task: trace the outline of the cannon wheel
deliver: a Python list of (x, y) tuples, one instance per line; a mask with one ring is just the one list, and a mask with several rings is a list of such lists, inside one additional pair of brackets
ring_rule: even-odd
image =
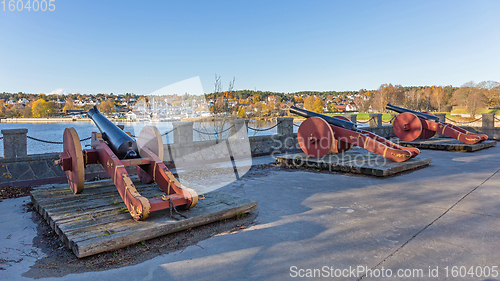
[(65, 129), (63, 136), (63, 151), (66, 152), (70, 155), (71, 159), (72, 169), (66, 172), (66, 173), (70, 187), (74, 194), (78, 194), (82, 192), (84, 188), (85, 175), (83, 155), (81, 144), (79, 137), (76, 131), (73, 127)]
[[(334, 144), (332, 147), (332, 152), (337, 153), (341, 153), (349, 150), (353, 145), (345, 141), (335, 138), (334, 139)], [(335, 118), (351, 122), (352, 121), (343, 116), (332, 116)]]
[(156, 155), (159, 159), (163, 160), (164, 154), (164, 149), (163, 144), (162, 137), (157, 127), (153, 126), (145, 126), (140, 132), (137, 138), (137, 143), (141, 157), (146, 158), (148, 155), (143, 155), (142, 150), (142, 146), (147, 148)]
[(422, 125), (420, 120), (417, 116), (409, 112), (405, 112), (400, 114), (394, 119), (393, 124), (393, 128), (395, 133), (401, 140), (406, 141), (412, 141), (418, 138), (422, 133)]
[[(432, 137), (436, 134), (436, 131), (432, 131), (424, 128), (423, 127), (421, 135), (418, 137), (421, 139), (428, 139)], [(425, 113), (431, 115), (435, 116), (432, 114), (427, 112), (423, 112), (421, 113)]]
[(304, 153), (311, 157), (321, 157), (325, 155), (331, 151), (334, 143), (334, 134), (330, 126), (324, 119), (317, 117), (310, 117), (303, 122), (300, 126), (297, 135), (298, 141), (300, 146)]

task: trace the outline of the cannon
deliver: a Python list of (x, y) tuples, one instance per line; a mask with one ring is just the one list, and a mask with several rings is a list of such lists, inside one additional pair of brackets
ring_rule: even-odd
[(412, 141), (418, 138), (421, 139), (428, 139), (434, 136), (438, 132), (449, 137), (456, 139), (467, 144), (474, 144), (488, 139), (488, 136), (481, 134), (476, 134), (446, 122), (441, 122), (437, 116), (426, 112), (419, 112), (392, 105), (388, 103), (385, 108), (400, 113), (393, 121), (393, 128), (397, 137), (404, 141)]
[(346, 118), (342, 116), (328, 116), (292, 106), (289, 109), (290, 113), (307, 118), (300, 126), (297, 135), (299, 144), (304, 153), (311, 157), (324, 157), (328, 152), (339, 153), (347, 151), (354, 145), (358, 146), (396, 162), (403, 162), (418, 155), (421, 152), (416, 148), (403, 147), (373, 133), (359, 129), (355, 123), (351, 122)]
[(101, 133), (103, 139), (107, 142), (109, 146), (115, 154), (119, 159), (135, 158), (139, 155), (137, 145), (134, 139), (119, 128), (109, 120), (101, 114), (95, 106), (88, 111), (88, 115), (93, 121), (96, 125)]
[[(75, 129), (71, 127), (65, 129), (63, 136), (63, 150), (55, 164), (60, 165), (66, 173), (69, 185), (74, 194), (80, 193), (84, 190), (85, 174), (85, 167), (90, 164), (101, 164), (104, 169), (113, 181), (132, 218), (137, 221), (147, 219), (151, 211), (169, 209), (172, 216), (172, 210), (177, 211), (177, 207), (186, 210), (195, 206), (198, 201), (198, 194), (193, 190), (182, 185), (175, 177), (163, 162), (163, 143), (158, 128), (151, 126), (144, 126), (136, 140), (119, 128), (100, 113), (95, 106), (87, 113), (99, 129), (100, 133), (92, 132), (91, 139), (91, 149), (82, 150), (80, 140)], [(135, 165), (137, 174), (142, 183), (150, 183), (154, 182), (166, 193), (160, 197), (147, 199), (137, 191), (125, 167)]]

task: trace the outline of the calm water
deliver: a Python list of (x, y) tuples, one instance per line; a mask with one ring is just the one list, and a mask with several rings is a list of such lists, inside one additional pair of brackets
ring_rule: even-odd
[[(28, 129), (28, 136), (44, 140), (55, 141), (62, 142), (63, 133), (65, 128), (70, 127), (75, 127), (80, 139), (89, 138), (93, 131), (98, 132), (97, 128), (92, 121), (78, 121), (76, 122), (67, 122), (43, 124), (25, 123), (0, 123), (0, 129), (9, 129), (24, 128)], [(157, 127), (162, 135), (163, 134), (173, 129), (172, 122), (161, 122), (151, 123), (135, 122), (131, 123), (129, 122), (121, 123), (119, 122), (115, 124), (121, 124), (125, 126), (125, 131), (130, 132), (134, 135), (138, 135), (142, 128), (146, 125), (153, 125)], [(27, 139), (27, 146), (28, 154), (34, 154), (54, 152), (62, 152), (62, 144), (49, 144)], [(204, 132), (214, 132), (214, 128), (213, 123), (207, 122), (194, 122), (194, 128)], [(265, 129), (270, 127), (276, 124), (276, 122), (260, 121), (258, 122), (250, 122), (249, 127)], [(249, 129), (249, 136), (266, 135), (277, 134), (277, 127), (267, 131), (257, 132)], [(214, 139), (214, 136), (205, 135), (194, 132), (193, 137), (195, 141), (201, 140)], [(163, 137), (163, 143), (172, 143), (173, 137), (173, 132)], [(3, 156), (3, 139), (0, 143), (0, 156)], [(85, 144), (90, 144), (90, 140), (82, 142), (82, 149)], [(224, 129), (229, 128), (229, 123), (224, 125)], [(223, 134), (223, 138), (227, 137), (227, 132)], [(294, 131), (297, 132), (297, 127), (294, 126)]]

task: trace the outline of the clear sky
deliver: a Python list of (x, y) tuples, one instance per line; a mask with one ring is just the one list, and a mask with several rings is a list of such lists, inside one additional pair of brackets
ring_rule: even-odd
[(10, 11), (7, 0), (5, 12), (0, 3), (0, 91), (13, 92), (49, 93), (55, 91), (73, 93), (125, 93), (148, 94), (168, 85), (199, 75), (204, 92), (213, 92), (215, 73), (222, 77), (223, 89), (227, 89), (230, 80), (235, 77), (235, 89), (267, 90), (280, 92), (375, 89), (384, 83), (411, 85), (450, 85), (459, 86), (468, 81), (500, 80), (500, 1), (412, 1), (408, 0), (396, 1), (211, 1), (129, 1), (55, 0), (55, 11)]

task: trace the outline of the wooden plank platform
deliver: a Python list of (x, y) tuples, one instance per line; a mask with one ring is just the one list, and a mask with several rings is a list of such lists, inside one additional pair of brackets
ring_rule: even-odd
[(428, 166), (432, 162), (432, 158), (420, 155), (404, 162), (394, 162), (361, 148), (354, 147), (346, 152), (335, 154), (328, 154), (320, 158), (314, 158), (307, 156), (304, 152), (293, 154), (282, 155), (275, 157), (276, 165), (285, 167), (310, 168), (341, 172), (360, 174), (382, 177), (391, 176), (403, 172)]
[(477, 151), (483, 149), (495, 146), (498, 143), (494, 140), (488, 140), (474, 144), (466, 144), (455, 139), (449, 138), (432, 138), (422, 140), (418, 139), (413, 141), (408, 142), (397, 139), (391, 140), (402, 146), (408, 146), (415, 147), (421, 149), (443, 150), (448, 151), (471, 152)]
[[(257, 202), (222, 192), (214, 191), (206, 193), (204, 200), (200, 200), (196, 206), (190, 210), (180, 212), (188, 218), (174, 215), (178, 220), (171, 218), (168, 210), (152, 212), (147, 220), (138, 222), (132, 219), (111, 180), (103, 180), (86, 184), (82, 194), (74, 195), (67, 184), (41, 186), (31, 192), (31, 199), (36, 209), (44, 218), (65, 244), (79, 258), (117, 249), (146, 240), (232, 217), (255, 210), (257, 206)], [(137, 189), (143, 196), (150, 198), (164, 194), (156, 184), (146, 185), (134, 180)]]

